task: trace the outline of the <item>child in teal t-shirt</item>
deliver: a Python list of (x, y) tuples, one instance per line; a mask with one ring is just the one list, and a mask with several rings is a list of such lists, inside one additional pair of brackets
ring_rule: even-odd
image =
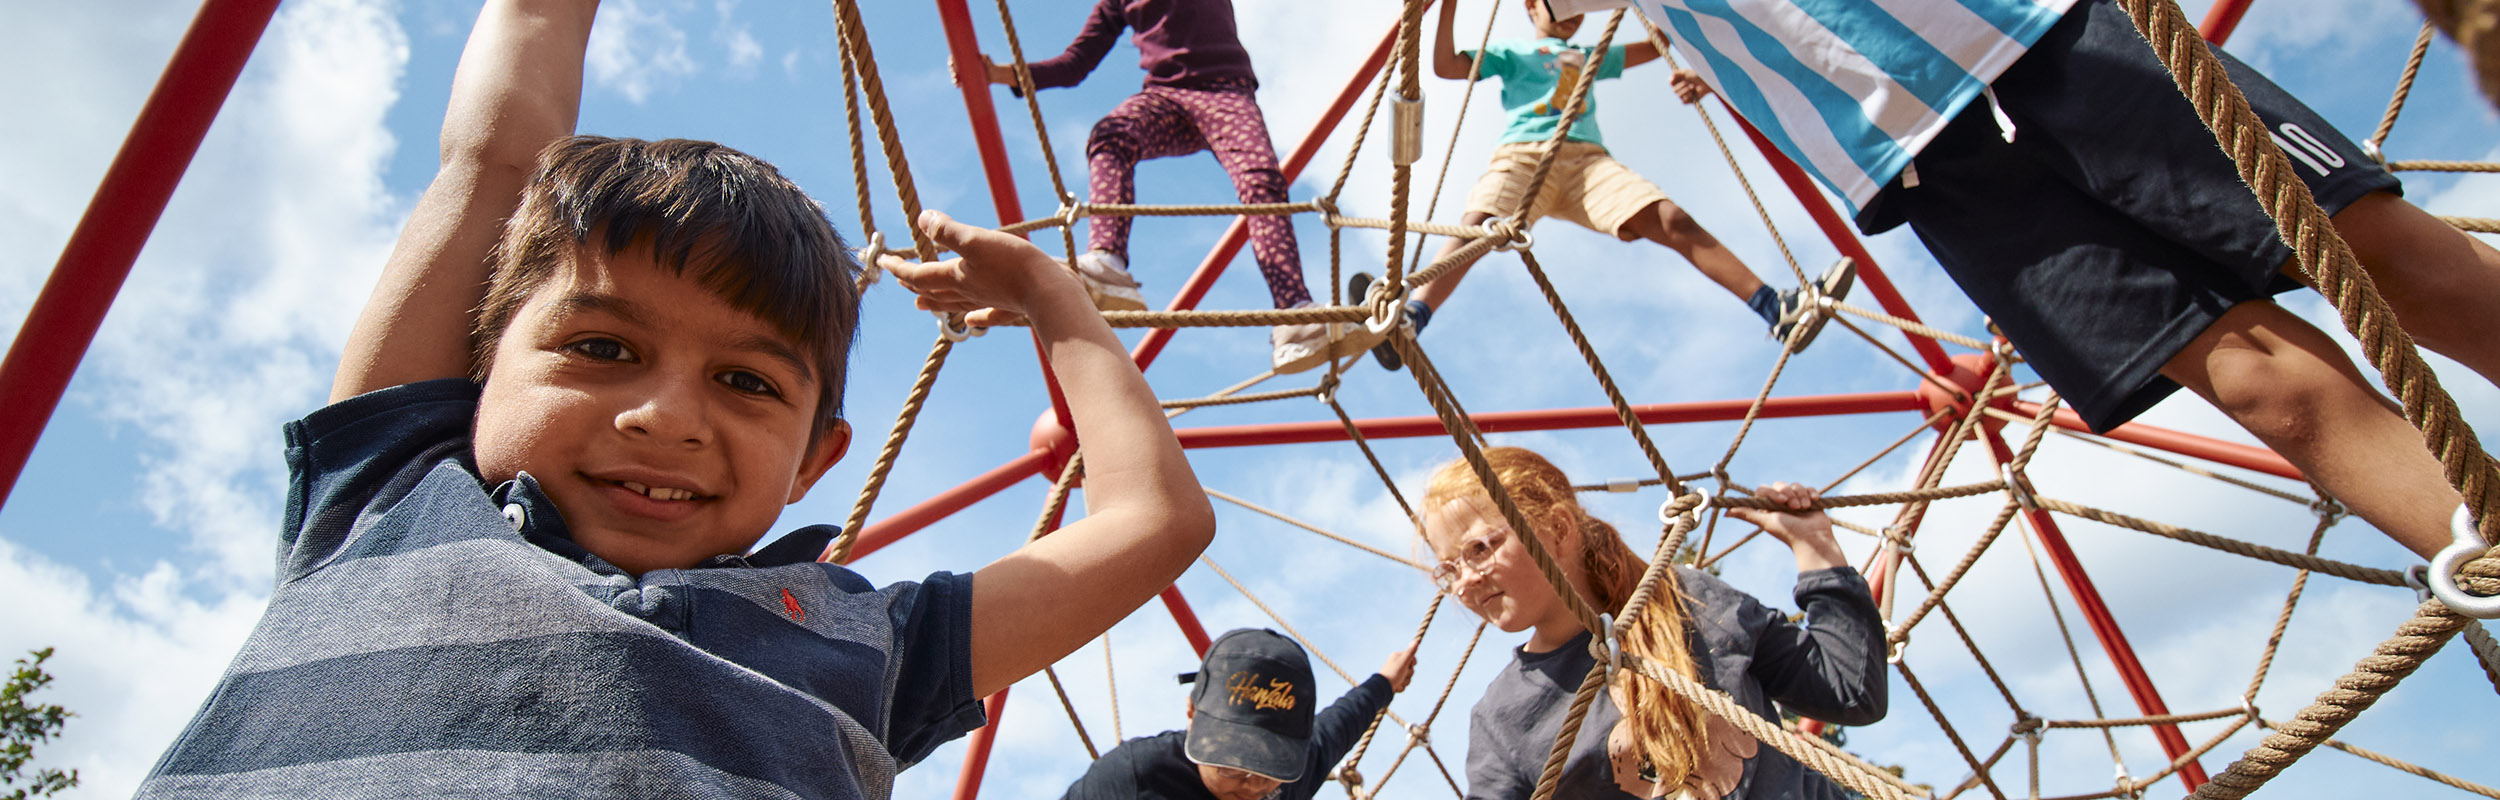
[[(1508, 118), (1500, 143), (1541, 143), (1550, 139), (1594, 48), (1575, 45), (1563, 38), (1548, 36), (1531, 41), (1507, 40), (1489, 42), (1481, 53), (1479, 77), (1500, 80), (1501, 100)], [(1593, 91), (1580, 116), (1566, 136), (1571, 141), (1604, 145), (1596, 115), (1597, 99)], [(1601, 80), (1619, 78), (1627, 65), (1628, 46), (1611, 45), (1598, 67), (1597, 78)], [(1459, 51), (1456, 57), (1473, 63), (1478, 57), (1477, 51)], [(1655, 57), (1655, 49), (1643, 42), (1644, 61)]]
[[(1491, 41), (1481, 53), (1454, 50), (1451, 30), (1457, 2), (1442, 3), (1433, 52), (1434, 73), (1443, 79), (1466, 80), (1474, 63), (1477, 77), (1500, 80), (1508, 122), (1488, 169), (1469, 195), (1462, 224), (1476, 225), (1499, 216), (1517, 214), (1523, 226), (1552, 215), (1626, 241), (1643, 238), (1676, 251), (1714, 282), (1736, 296), (1770, 325), (1773, 337), (1805, 348), (1817, 332), (1824, 315), (1811, 313), (1816, 295), (1843, 296), (1853, 281), (1854, 265), (1845, 260), (1822, 275), (1815, 290), (1772, 291), (1731, 251), (1649, 181), (1613, 159), (1604, 147), (1593, 92), (1554, 157), (1555, 162), (1532, 204), (1523, 202), (1525, 190), (1585, 68), (1596, 58), (1597, 79), (1619, 78), (1625, 68), (1658, 59), (1658, 50), (1648, 41), (1610, 47), (1599, 59), (1593, 48), (1570, 43), (1583, 18), (1553, 19), (1542, 0), (1525, 0), (1540, 39)], [(1409, 291), (1406, 313), (1420, 331), (1473, 264), (1470, 260)], [(1400, 369), (1401, 358), (1385, 342), (1372, 351), (1385, 368)], [(1357, 273), (1353, 293), (1361, 297), (1373, 278)], [(1447, 241), (1436, 260), (1461, 247), (1461, 240)]]

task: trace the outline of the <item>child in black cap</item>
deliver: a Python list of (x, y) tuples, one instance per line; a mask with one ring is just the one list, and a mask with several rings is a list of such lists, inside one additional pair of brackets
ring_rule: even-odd
[(1412, 646), (1391, 655), (1379, 671), (1317, 715), (1309, 659), (1296, 643), (1272, 630), (1244, 628), (1226, 632), (1209, 647), (1199, 672), (1182, 678), (1193, 682), (1188, 729), (1131, 739), (1102, 755), (1066, 793), (1067, 800), (1166, 798), (1174, 800), (1303, 800), (1314, 796), (1332, 768), (1394, 696), (1411, 682), (1415, 660)]

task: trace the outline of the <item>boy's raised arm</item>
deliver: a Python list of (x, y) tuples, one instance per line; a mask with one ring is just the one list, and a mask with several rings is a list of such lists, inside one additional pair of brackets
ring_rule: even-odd
[(439, 172), (417, 204), (347, 342), (330, 398), (332, 402), (390, 386), (468, 374), (472, 314), (482, 299), (490, 267), (488, 258), (542, 148), (572, 132), (578, 111), (583, 59), (597, 3), (593, 0), (490, 0), (482, 11), (462, 55), (453, 84), (441, 139)]
[(972, 681), (976, 694), (983, 697), (1051, 664), (1128, 615), (1176, 579), (1212, 540), (1213, 512), (1149, 387), (1072, 274), (1021, 238), (957, 223), (927, 211), (920, 222), (934, 239), (963, 257), (929, 264), (885, 261), (901, 283), (920, 295), (921, 308), (970, 313), (966, 321), (980, 325), (996, 314), (1021, 314), (1031, 322), (1066, 398), (1085, 456), (1085, 517), (982, 568), (974, 578), (971, 632)]

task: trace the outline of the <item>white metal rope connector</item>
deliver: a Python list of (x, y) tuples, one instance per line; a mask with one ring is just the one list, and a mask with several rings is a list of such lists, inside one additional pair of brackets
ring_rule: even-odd
[(857, 281), (857, 288), (864, 290), (878, 282), (884, 271), (880, 261), (888, 252), (881, 232), (870, 232), (866, 246), (853, 252), (861, 268), (861, 274)]
[(1393, 293), (1395, 288), (1387, 280), (1372, 283), (1361, 303), (1372, 308), (1372, 315), (1364, 321), (1365, 328), (1374, 335), (1386, 336), (1405, 323), (1405, 303)]
[(959, 343), (972, 338), (977, 338), (986, 333), (987, 328), (972, 326), (965, 322), (961, 314), (942, 312), (932, 312), (935, 317), (942, 336), (949, 342)]
[(2429, 592), (2458, 614), (2478, 619), (2500, 619), (2500, 596), (2476, 596), (2466, 591), (2456, 583), (2455, 572), (2467, 561), (2480, 555), (2491, 547), (2476, 530), (2468, 510), (2460, 505), (2451, 519), (2455, 540), (2431, 560), (2426, 581)]
[(2037, 511), (2038, 507), (2034, 496), (2020, 481), (2009, 463), (1999, 464), (2000, 476), (2008, 492), (2024, 511)]
[[(1661, 525), (1674, 525), (1677, 515), (1670, 511), (1682, 497), (1670, 497), (1659, 506), (1658, 517)], [(1714, 504), (1712, 495), (1704, 494), (1699, 494), (1699, 502), (1688, 512), (1694, 515), (1697, 522)]]
[(1599, 614), (1601, 630), (1593, 633), (1590, 645), (1592, 655), (1605, 665), (1606, 673), (1606, 680), (1609, 684), (1613, 682), (1620, 667), (1613, 638), (1615, 634), (1615, 622), (1612, 614)]

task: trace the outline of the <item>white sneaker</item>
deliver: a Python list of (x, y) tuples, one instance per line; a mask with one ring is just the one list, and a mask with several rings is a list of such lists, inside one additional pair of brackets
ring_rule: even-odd
[(1106, 251), (1094, 250), (1078, 256), (1072, 267), (1084, 283), (1092, 301), (1098, 309), (1106, 311), (1142, 311), (1148, 309), (1139, 290), (1140, 285), (1128, 271), (1123, 257)]
[[(1324, 322), (1273, 326), (1271, 330), (1272, 366), (1276, 374), (1291, 374), (1306, 371), (1328, 360), (1331, 355), (1328, 332), (1329, 325)], [(1298, 304), (1293, 308), (1307, 308), (1311, 303)]]

